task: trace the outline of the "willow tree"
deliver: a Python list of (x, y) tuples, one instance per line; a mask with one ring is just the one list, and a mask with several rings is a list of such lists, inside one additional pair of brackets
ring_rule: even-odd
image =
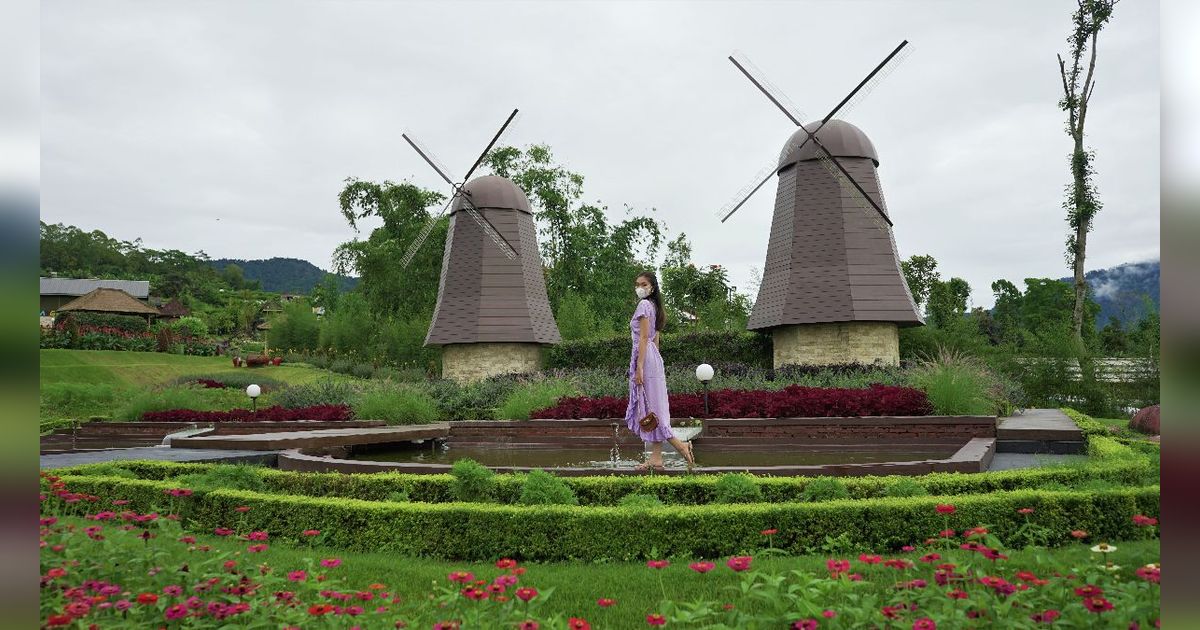
[(1059, 54), (1058, 59), (1064, 94), (1058, 105), (1068, 114), (1067, 132), (1075, 142), (1070, 160), (1072, 180), (1067, 186), (1067, 198), (1064, 205), (1071, 230), (1067, 239), (1066, 257), (1074, 272), (1074, 302), (1072, 324), (1074, 339), (1081, 352), (1083, 347), (1082, 329), (1087, 298), (1087, 287), (1084, 274), (1087, 240), (1093, 219), (1101, 207), (1094, 181), (1094, 152), (1086, 149), (1084, 145), (1085, 125), (1089, 104), (1095, 88), (1094, 72), (1096, 64), (1098, 35), (1110, 18), (1117, 0), (1077, 0), (1077, 9), (1072, 16), (1073, 30), (1068, 40), (1070, 47), (1067, 61)]

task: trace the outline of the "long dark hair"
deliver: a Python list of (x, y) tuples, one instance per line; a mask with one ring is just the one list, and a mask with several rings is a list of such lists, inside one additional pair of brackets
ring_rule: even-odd
[(650, 271), (646, 271), (639, 274), (635, 279), (640, 278), (645, 278), (650, 284), (652, 288), (652, 294), (645, 299), (650, 300), (655, 306), (656, 310), (655, 331), (662, 331), (665, 325), (665, 310), (662, 302), (661, 293), (658, 280), (654, 272)]

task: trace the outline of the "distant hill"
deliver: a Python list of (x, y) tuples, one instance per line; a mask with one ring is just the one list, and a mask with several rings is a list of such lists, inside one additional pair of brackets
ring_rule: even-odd
[[(328, 273), (305, 260), (290, 258), (277, 258), (263, 260), (218, 259), (211, 261), (212, 266), (222, 272), (227, 265), (234, 264), (241, 268), (245, 279), (259, 281), (262, 290), (279, 293), (308, 294)], [(358, 278), (338, 276), (342, 292), (352, 289), (358, 284)]]
[[(1100, 306), (1101, 310), (1096, 319), (1096, 325), (1101, 328), (1108, 323), (1110, 316), (1114, 316), (1124, 324), (1135, 322), (1145, 314), (1143, 296), (1147, 297), (1155, 309), (1159, 309), (1160, 291), (1160, 261), (1129, 263), (1110, 268), (1090, 271), (1085, 274), (1085, 278), (1092, 290), (1093, 298)], [(1063, 282), (1072, 283), (1073, 278), (1062, 278)]]

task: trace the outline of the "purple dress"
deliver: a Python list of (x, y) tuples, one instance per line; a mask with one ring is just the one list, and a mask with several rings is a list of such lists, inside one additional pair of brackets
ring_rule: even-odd
[[(630, 323), (632, 340), (632, 347), (629, 371), (629, 402), (626, 414), (626, 425), (629, 430), (639, 436), (644, 442), (663, 442), (675, 437), (671, 429), (667, 387), (664, 364), (656, 342), (656, 308), (651, 301), (644, 299), (639, 302)], [(640, 335), (640, 321), (643, 317), (648, 319), (650, 338), (646, 346), (646, 355), (643, 367), (643, 386), (639, 387), (635, 381)], [(640, 430), (639, 421), (648, 411), (653, 411), (658, 416), (658, 426), (654, 431), (644, 432)]]

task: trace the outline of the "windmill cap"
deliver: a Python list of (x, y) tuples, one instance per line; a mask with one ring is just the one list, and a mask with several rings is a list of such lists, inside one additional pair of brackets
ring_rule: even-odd
[(796, 162), (816, 159), (823, 154), (813, 141), (804, 142), (808, 137), (809, 130), (820, 129), (816, 133), (816, 137), (829, 151), (835, 157), (851, 157), (870, 158), (877, 167), (879, 163), (878, 156), (872, 142), (859, 128), (847, 122), (832, 118), (822, 127), (819, 120), (805, 124), (803, 129), (798, 129), (788, 140), (781, 153), (777, 171)]
[[(470, 194), (471, 201), (476, 208), (510, 209), (532, 214), (531, 206), (525, 194), (515, 183), (504, 177), (490, 175), (476, 178), (468, 182), (463, 186), (463, 190)], [(456, 199), (450, 213), (457, 212), (461, 207), (462, 203), (461, 199)]]

